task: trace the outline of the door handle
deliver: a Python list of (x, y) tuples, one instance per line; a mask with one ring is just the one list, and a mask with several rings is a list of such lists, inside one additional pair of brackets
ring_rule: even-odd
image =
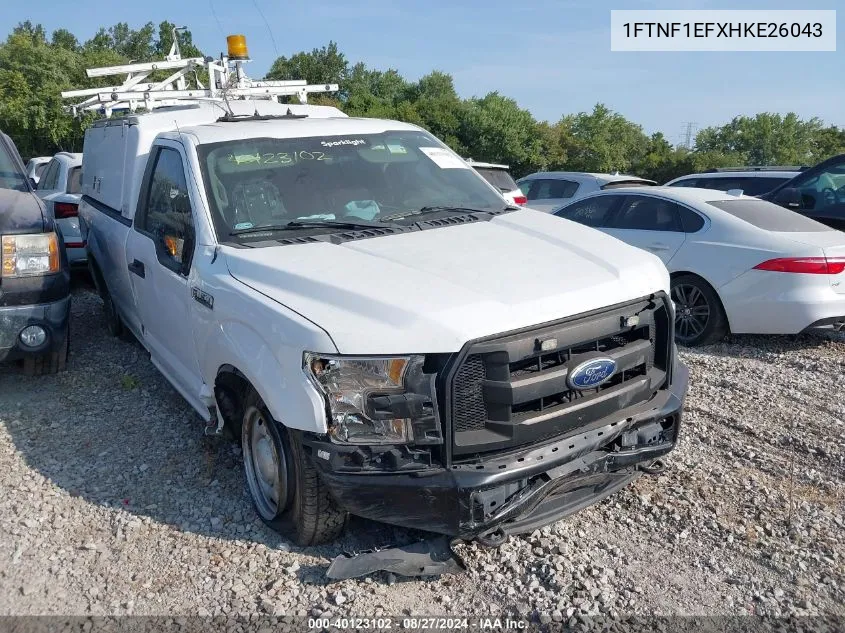
[(136, 259), (132, 263), (128, 264), (128, 270), (142, 278), (145, 278), (145, 267), (144, 263)]
[(647, 246), (646, 248), (651, 251), (666, 251), (670, 249), (668, 245), (661, 243), (654, 243)]

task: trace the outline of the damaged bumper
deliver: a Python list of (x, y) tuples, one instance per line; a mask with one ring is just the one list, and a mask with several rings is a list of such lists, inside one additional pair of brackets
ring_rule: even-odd
[[(340, 506), (353, 514), (378, 521), (468, 539), (496, 532), (511, 534), (525, 533), (551, 523), (594, 503), (627, 485), (641, 474), (641, 469), (673, 449), (679, 437), (682, 407), (688, 381), (688, 369), (678, 362), (674, 368), (672, 385), (649, 400), (597, 421), (565, 438), (543, 445), (454, 465), (450, 468), (431, 467), (410, 472), (342, 472), (332, 469), (332, 459), (314, 459), (324, 481)], [(338, 447), (314, 439), (309, 444), (314, 455), (326, 455)]]

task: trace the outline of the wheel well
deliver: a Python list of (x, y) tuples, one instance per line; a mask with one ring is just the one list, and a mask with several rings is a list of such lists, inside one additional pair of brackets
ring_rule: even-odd
[(690, 271), (677, 271), (670, 273), (670, 282), (681, 276), (687, 275), (695, 277), (710, 287), (713, 291), (719, 303), (719, 306), (722, 312), (725, 317), (725, 321), (728, 327), (728, 333), (730, 333), (730, 320), (719, 293), (709, 281), (700, 275)]
[(244, 401), (247, 394), (252, 385), (242, 372), (232, 365), (222, 365), (215, 378), (214, 393), (219, 412), (224, 421), (224, 429), (228, 429), (228, 433), (236, 440), (240, 439), (241, 426), (243, 415)]

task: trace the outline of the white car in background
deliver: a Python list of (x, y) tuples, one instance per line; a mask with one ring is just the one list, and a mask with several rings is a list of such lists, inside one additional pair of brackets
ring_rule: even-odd
[(480, 162), (467, 159), (467, 163), (486, 180), (500, 191), (503, 197), (512, 205), (522, 206), (526, 204), (527, 198), (510, 174), (508, 165)]
[(667, 182), (665, 186), (713, 189), (723, 191), (742, 190), (745, 195), (752, 196), (760, 196), (791, 180), (805, 168), (799, 167), (747, 167), (745, 168), (721, 168), (702, 173), (685, 175)]
[(33, 157), (27, 162), (26, 169), (26, 175), (28, 179), (37, 186), (41, 176), (44, 172), (47, 165), (51, 160), (51, 157), (47, 156), (41, 157)]
[(661, 257), (671, 275), (671, 294), (676, 307), (675, 332), (677, 342), (688, 345), (712, 343), (727, 333), (794, 334), (811, 328), (826, 327), (845, 330), (845, 234), (769, 202), (752, 197), (696, 188), (657, 187), (648, 189), (632, 188), (598, 193), (561, 208), (554, 215), (595, 228)]
[(527, 206), (536, 210), (550, 212), (594, 192), (622, 187), (639, 186), (656, 186), (657, 182), (635, 176), (616, 173), (610, 174), (556, 171), (558, 172), (538, 172), (519, 179), (517, 183), (527, 198)]
[(87, 260), (85, 242), (82, 237), (79, 225), (78, 208), (81, 197), (82, 153), (60, 152), (53, 157), (43, 172), (36, 193), (44, 202), (48, 210), (53, 213), (65, 244), (69, 263), (73, 267), (86, 265)]

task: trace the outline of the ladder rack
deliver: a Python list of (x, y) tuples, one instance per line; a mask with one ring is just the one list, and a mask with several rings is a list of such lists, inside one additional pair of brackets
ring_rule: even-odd
[[(65, 99), (85, 99), (66, 107), (75, 117), (87, 111), (99, 111), (109, 118), (115, 109), (127, 109), (131, 112), (140, 107), (150, 110), (159, 107), (195, 103), (203, 100), (268, 99), (278, 101), (284, 96), (297, 96), (301, 103), (307, 103), (308, 94), (334, 92), (338, 90), (338, 84), (310, 85), (304, 80), (270, 81), (249, 79), (242, 66), (250, 59), (232, 60), (221, 54), (220, 58), (182, 58), (178, 44), (177, 33), (182, 27), (173, 29), (173, 42), (170, 52), (164, 61), (139, 63), (87, 69), (86, 73), (89, 78), (125, 75), (123, 83), (103, 87), (64, 91), (60, 95)], [(155, 71), (172, 70), (166, 78), (155, 81), (145, 81)], [(197, 88), (189, 89), (187, 78), (193, 75)], [(207, 78), (205, 85), (200, 79), (200, 70)]]

